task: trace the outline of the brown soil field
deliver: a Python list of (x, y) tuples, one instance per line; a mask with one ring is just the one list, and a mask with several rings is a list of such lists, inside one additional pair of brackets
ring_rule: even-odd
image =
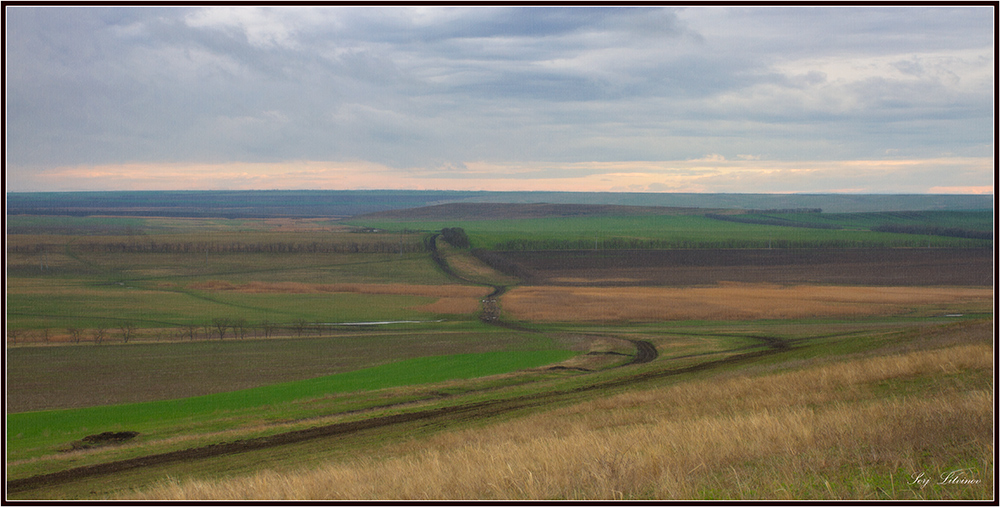
[(640, 321), (794, 319), (798, 318), (841, 317), (905, 314), (917, 307), (940, 309), (944, 314), (957, 305), (983, 312), (992, 311), (993, 290), (989, 288), (895, 287), (826, 286), (806, 285), (782, 286), (771, 284), (723, 284), (713, 287), (548, 287), (532, 286), (512, 289), (505, 295), (503, 308), (512, 318), (533, 321)]
[(986, 249), (900, 248), (896, 249), (729, 249), (500, 252), (506, 262), (497, 268), (521, 277), (530, 285), (601, 286), (677, 286), (710, 285), (725, 281), (752, 283), (867, 285), (882, 286), (928, 286), (947, 285), (970, 286), (993, 286), (994, 251)]

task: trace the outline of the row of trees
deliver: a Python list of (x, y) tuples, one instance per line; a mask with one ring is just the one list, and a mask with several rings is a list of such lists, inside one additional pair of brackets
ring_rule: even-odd
[(829, 224), (801, 222), (775, 217), (744, 215), (726, 215), (709, 213), (704, 215), (707, 218), (724, 221), (740, 223), (794, 227), (821, 229), (843, 229), (839, 225)]
[(961, 228), (950, 228), (926, 225), (912, 225), (882, 224), (871, 228), (872, 231), (879, 232), (902, 233), (908, 234), (929, 235), (964, 238), (979, 239), (993, 239), (993, 231), (983, 230), (977, 230)]
[[(174, 331), (176, 337), (189, 340), (204, 339), (217, 339), (221, 340), (229, 338), (242, 339), (249, 337), (272, 337), (282, 332), (300, 337), (312, 333), (321, 334), (327, 327), (301, 320), (286, 324), (280, 324), (266, 319), (255, 324), (241, 318), (214, 318), (210, 322), (185, 324)], [(97, 345), (117, 339), (124, 343), (128, 343), (138, 335), (135, 323), (129, 321), (120, 323), (116, 326), (99, 325), (93, 328), (67, 327), (60, 336), (72, 343), (92, 342)], [(56, 341), (57, 330), (46, 328), (31, 330), (12, 328), (7, 331), (8, 340), (13, 344), (32, 342), (45, 343)]]
[(9, 253), (32, 253), (59, 252), (65, 250), (65, 246), (61, 245), (46, 243), (33, 243), (20, 245), (16, 244), (11, 244), (9, 243), (6, 248)]
[(169, 242), (146, 241), (124, 242), (91, 242), (77, 243), (72, 246), (74, 250), (87, 252), (128, 253), (402, 253), (412, 253), (424, 251), (424, 247), (420, 242), (386, 241), (362, 242), (322, 242), (318, 241), (304, 242)]
[(804, 213), (822, 213), (822, 208), (781, 208), (779, 209), (748, 209), (744, 211), (744, 213), (751, 214), (781, 214)]
[[(88, 339), (98, 345), (112, 338), (116, 331), (118, 337), (124, 343), (128, 343), (136, 334), (136, 325), (130, 321), (124, 321), (113, 327), (102, 325), (89, 329), (74, 327), (66, 328), (66, 334), (72, 343), (79, 343)], [(7, 333), (10, 341), (15, 345), (19, 342), (33, 341), (47, 343), (54, 339), (53, 331), (48, 328), (32, 331), (22, 329), (10, 328)]]
[(510, 251), (569, 250), (656, 250), (681, 249), (779, 249), (802, 248), (806, 249), (827, 248), (872, 248), (917, 247), (924, 246), (925, 242), (918, 239), (906, 242), (895, 240), (888, 240), (861, 238), (856, 237), (840, 239), (833, 238), (827, 239), (810, 238), (800, 239), (762, 238), (704, 240), (684, 239), (659, 239), (613, 238), (564, 240), (552, 239), (515, 239), (497, 242), (491, 249), (499, 252)]
[[(112, 331), (117, 331), (119, 337), (123, 343), (127, 343), (135, 336), (136, 326), (132, 321), (123, 321), (114, 328), (110, 328), (106, 326), (100, 326), (87, 330), (74, 327), (68, 328), (67, 332), (74, 343), (80, 343), (85, 337), (85, 335), (89, 333), (94, 343), (100, 345), (107, 339), (111, 338)], [(48, 341), (49, 334), (48, 329), (44, 330), (45, 341)]]
[(202, 337), (222, 340), (229, 338), (243, 339), (251, 336), (255, 338), (261, 337), (268, 338), (275, 336), (283, 330), (296, 336), (303, 336), (313, 332), (320, 334), (326, 327), (300, 319), (289, 324), (282, 324), (266, 319), (256, 323), (252, 323), (242, 318), (214, 318), (211, 322), (202, 324), (188, 324), (182, 327), (181, 336), (192, 340)]

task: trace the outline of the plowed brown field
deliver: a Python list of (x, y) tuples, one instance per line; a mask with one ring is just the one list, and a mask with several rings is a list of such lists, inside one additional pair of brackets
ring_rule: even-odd
[(969, 286), (992, 286), (994, 259), (992, 249), (905, 248), (891, 249), (818, 249), (736, 249), (577, 251), (498, 252), (503, 260), (499, 268), (517, 275), (533, 285), (675, 286), (710, 285), (725, 281), (755, 283), (863, 285), (888, 286), (925, 286), (946, 285)]
[(986, 312), (992, 309), (993, 289), (984, 288), (817, 286), (813, 285), (780, 286), (771, 284), (722, 284), (714, 287), (673, 288), (669, 287), (521, 287), (509, 291), (504, 299), (504, 309), (512, 318), (533, 321), (632, 321), (784, 319), (905, 314), (917, 308), (946, 312), (957, 307)]

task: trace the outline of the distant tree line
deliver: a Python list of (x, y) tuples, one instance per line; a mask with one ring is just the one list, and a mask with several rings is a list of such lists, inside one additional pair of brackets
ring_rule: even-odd
[(901, 233), (908, 234), (929, 235), (976, 239), (993, 239), (993, 231), (967, 229), (963, 228), (947, 228), (938, 226), (926, 225), (914, 225), (882, 224), (871, 228), (872, 231), (878, 232)]
[[(598, 241), (582, 239), (576, 240), (541, 239), (515, 239), (497, 242), (490, 249), (498, 251), (588, 250), (646, 250), (669, 249), (751, 249), (774, 248), (778, 249), (801, 248), (805, 249), (820, 248), (869, 248), (892, 247), (914, 247), (925, 246), (927, 242), (917, 239), (907, 242), (889, 240), (852, 238), (836, 239), (786, 239), (764, 238), (703, 240), (668, 239), (603, 238)], [(963, 245), (959, 244), (952, 247), (968, 247), (977, 245)]]
[(822, 213), (822, 208), (782, 208), (780, 209), (748, 209), (743, 212), (747, 214), (780, 214), (803, 213)]
[[(806, 228), (821, 229), (842, 229), (842, 227), (834, 224), (811, 223), (794, 221), (782, 218), (772, 217), (756, 217), (744, 215), (725, 215), (710, 213), (703, 215), (707, 218), (724, 221), (751, 224)], [(758, 212), (754, 211), (749, 214), (755, 214)], [(762, 212), (765, 210), (758, 210)], [(813, 211), (818, 213), (820, 211)]]
[(117, 227), (84, 224), (70, 226), (48, 225), (7, 226), (7, 234), (26, 234), (78, 235), (101, 236), (143, 236), (147, 234), (144, 230), (133, 226)]
[(38, 253), (62, 251), (65, 249), (64, 245), (51, 244), (45, 243), (34, 243), (30, 244), (20, 245), (12, 244), (8, 244), (6, 250), (12, 253)]
[(226, 243), (216, 242), (176, 242), (134, 241), (132, 242), (106, 242), (74, 243), (73, 248), (78, 251), (118, 253), (402, 253), (411, 253), (425, 251), (425, 246), (419, 242), (382, 241), (368, 242), (233, 242)]
[[(251, 322), (242, 318), (233, 318), (219, 317), (200, 323), (188, 323), (175, 328), (174, 334), (177, 338), (191, 340), (214, 340), (257, 338), (269, 338), (277, 335), (302, 337), (311, 333), (319, 336), (330, 327), (308, 322), (302, 319), (282, 324), (266, 319), (259, 322)], [(115, 338), (125, 345), (134, 340), (140, 333), (136, 323), (129, 321), (121, 321), (116, 324), (101, 323), (90, 328), (74, 327), (64, 328), (61, 334), (57, 329), (45, 328), (34, 330), (12, 328), (7, 330), (8, 340), (15, 345), (28, 342), (45, 343), (67, 340), (72, 343), (77, 344), (87, 342), (100, 345)], [(169, 332), (161, 336), (170, 336)]]

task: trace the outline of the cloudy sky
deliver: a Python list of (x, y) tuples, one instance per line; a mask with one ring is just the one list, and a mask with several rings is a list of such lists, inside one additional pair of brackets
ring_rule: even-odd
[(737, 192), (983, 193), (993, 191), (995, 49), (992, 7), (690, 7), (686, 8), (500, 7), (56, 7), (6, 6), (6, 171), (8, 191), (152, 189), (404, 189)]

